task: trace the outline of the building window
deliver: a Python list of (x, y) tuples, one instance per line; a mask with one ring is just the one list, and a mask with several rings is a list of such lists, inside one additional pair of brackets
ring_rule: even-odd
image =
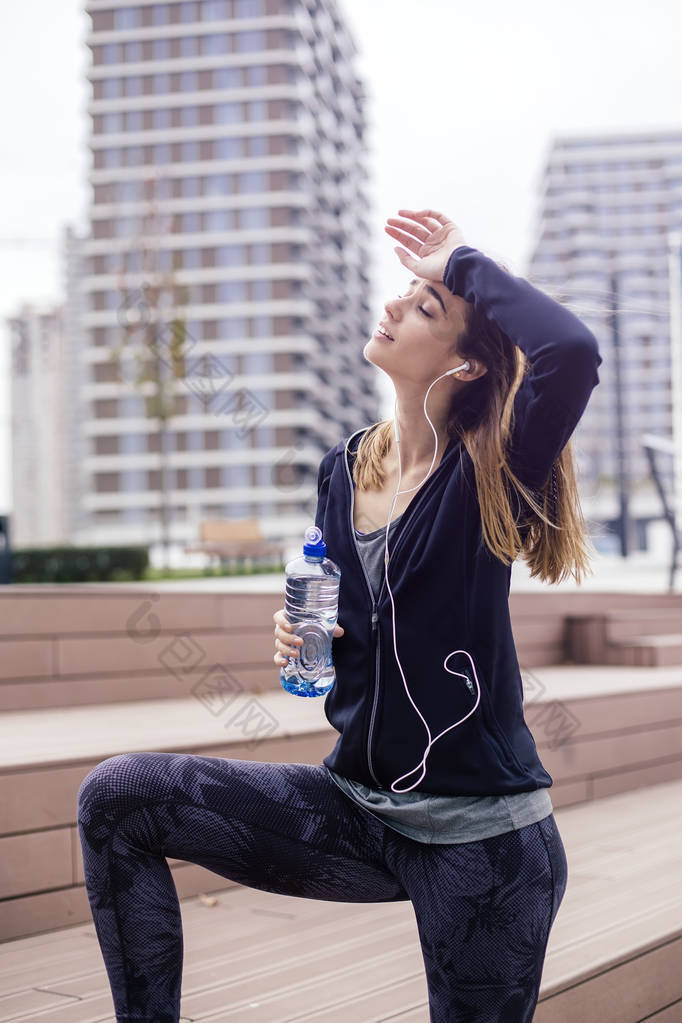
[(241, 157), (244, 152), (244, 139), (238, 138), (222, 138), (215, 141), (215, 154), (217, 159), (228, 159)]
[(247, 113), (249, 121), (263, 121), (268, 119), (268, 105), (267, 101), (261, 100), (247, 102)]
[(269, 244), (261, 243), (259, 244), (255, 244), (250, 247), (250, 262), (253, 264), (269, 263), (271, 256)]
[(217, 265), (222, 267), (225, 266), (243, 266), (246, 262), (246, 248), (242, 245), (228, 245), (217, 247)]
[(265, 12), (263, 0), (235, 0), (234, 7), (234, 18), (240, 18), (259, 17), (264, 16)]
[(181, 143), (181, 160), (185, 162), (198, 161), (200, 154), (199, 142), (196, 140), (189, 140)]
[(249, 141), (249, 156), (261, 156), (268, 155), (268, 139), (263, 136), (254, 136)]
[(144, 149), (140, 146), (134, 146), (132, 147), (128, 147), (126, 154), (126, 158), (125, 165), (129, 167), (134, 166), (141, 166), (144, 162)]
[(237, 175), (237, 190), (239, 194), (267, 191), (268, 187), (267, 172), (261, 171), (250, 171), (241, 173)]
[(199, 122), (199, 110), (198, 106), (180, 106), (180, 123), (183, 128), (194, 128)]
[(170, 51), (170, 40), (166, 38), (164, 39), (157, 39), (152, 41), (152, 55), (153, 59), (158, 60), (169, 59), (171, 54)]
[(269, 226), (269, 213), (267, 209), (261, 208), (250, 208), (239, 211), (239, 227), (244, 228), (257, 228)]
[(146, 442), (146, 435), (138, 432), (131, 433), (129, 432), (120, 433), (119, 448), (120, 453), (125, 454), (136, 454), (146, 452), (147, 447)]
[(234, 211), (230, 210), (214, 210), (208, 211), (205, 215), (205, 229), (211, 231), (222, 231), (231, 230), (234, 226)]
[(141, 7), (125, 7), (114, 10), (114, 30), (131, 29), (136, 28), (141, 26)]
[[(219, 324), (219, 331), (218, 335), (220, 339), (244, 339), (247, 335), (247, 321), (243, 318), (233, 317), (221, 320)], [(231, 367), (236, 372), (237, 367), (236, 362)]]
[(106, 44), (101, 48), (102, 60), (104, 64), (114, 64), (120, 61), (120, 45), (115, 43), (113, 44)]
[(188, 248), (183, 250), (183, 267), (186, 269), (195, 269), (201, 267), (201, 250), (198, 248)]
[(199, 52), (199, 39), (195, 36), (182, 36), (179, 41), (179, 56), (185, 58), (197, 56)]
[(153, 111), (153, 125), (154, 129), (166, 129), (171, 127), (171, 112), (169, 108), (160, 108)]
[(202, 21), (227, 20), (231, 17), (230, 4), (229, 0), (203, 0), (200, 6), (200, 16)]
[(139, 41), (131, 41), (124, 44), (125, 61), (129, 63), (143, 60), (142, 47), (142, 43)]
[(181, 23), (189, 23), (198, 20), (197, 2), (184, 2), (179, 5), (180, 18), (179, 19)]
[(240, 88), (243, 80), (243, 69), (239, 68), (219, 68), (214, 71), (214, 87), (219, 89)]
[(182, 232), (187, 233), (198, 233), (201, 229), (201, 215), (197, 212), (188, 212), (183, 215), (181, 219), (182, 228)]
[(206, 35), (201, 37), (201, 55), (213, 55), (218, 56), (231, 52), (230, 37), (227, 33), (216, 33)]
[(102, 97), (106, 99), (118, 98), (121, 94), (121, 85), (123, 80), (119, 78), (110, 78), (104, 80), (102, 83)]
[(223, 281), (218, 283), (216, 287), (218, 302), (235, 302), (247, 300), (247, 291), (245, 282), (237, 281)]
[(248, 31), (235, 33), (234, 38), (235, 52), (253, 52), (265, 50), (266, 46), (265, 33), (262, 31)]
[(152, 7), (152, 24), (155, 26), (161, 26), (169, 23), (169, 4), (154, 4)]
[(249, 86), (255, 86), (267, 84), (267, 68), (263, 65), (254, 65), (246, 69), (246, 81)]
[(135, 111), (128, 111), (125, 116), (126, 124), (125, 126), (127, 131), (139, 131), (143, 130), (143, 112), (137, 110)]
[(198, 73), (195, 71), (188, 71), (180, 73), (180, 87), (182, 92), (190, 92), (198, 90)]
[(200, 196), (200, 179), (197, 177), (186, 177), (181, 179), (181, 191), (183, 197), (195, 197)]
[(270, 317), (254, 317), (252, 320), (252, 337), (267, 337), (271, 336), (272, 330), (272, 323)]
[(125, 85), (125, 95), (129, 97), (134, 97), (142, 95), (142, 80), (141, 76), (137, 75), (135, 76), (131, 76), (123, 80)]
[(109, 113), (104, 115), (103, 116), (103, 133), (111, 133), (121, 131), (121, 123), (122, 113)]
[(165, 94), (171, 91), (171, 79), (169, 74), (163, 73), (152, 75), (152, 90), (154, 94)]
[(153, 147), (153, 162), (157, 165), (163, 165), (171, 162), (171, 149), (170, 144), (159, 144)]
[(205, 175), (204, 182), (204, 195), (218, 196), (231, 193), (232, 176), (224, 174)]
[(242, 119), (242, 103), (222, 103), (215, 106), (215, 115), (216, 123), (239, 123)]

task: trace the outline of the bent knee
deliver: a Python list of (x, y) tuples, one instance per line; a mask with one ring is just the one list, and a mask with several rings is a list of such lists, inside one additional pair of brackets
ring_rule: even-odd
[(123, 753), (106, 758), (95, 766), (83, 779), (78, 790), (77, 800), (78, 820), (97, 811), (124, 809), (132, 802), (137, 802), (142, 794), (152, 763), (149, 758), (163, 757), (164, 753)]

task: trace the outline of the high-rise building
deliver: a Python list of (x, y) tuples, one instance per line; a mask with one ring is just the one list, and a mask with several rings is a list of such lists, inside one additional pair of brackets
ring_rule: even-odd
[[(210, 518), (258, 518), (266, 535), (294, 536), (310, 522), (316, 499), (317, 467), (322, 453), (342, 437), (379, 417), (375, 369), (361, 357), (361, 345), (370, 337), (364, 90), (354, 70), (355, 46), (333, 0), (200, 0), (126, 4), (89, 0), (91, 64), (91, 238), (84, 244), (83, 321), (87, 455), (86, 527), (79, 538), (95, 542), (138, 542), (159, 538), (161, 493), (166, 490), (175, 541), (194, 540), (199, 520)], [(166, 420), (153, 399), (159, 387), (169, 397)]]
[[(641, 438), (646, 433), (672, 436), (669, 236), (682, 226), (682, 132), (645, 132), (556, 137), (548, 155), (540, 197), (539, 229), (527, 277), (573, 308), (596, 335), (604, 360), (599, 370), (600, 382), (574, 435), (586, 515), (613, 526), (619, 514), (619, 473), (616, 357), (620, 367), (621, 431), (630, 514), (639, 531), (633, 530), (632, 543), (644, 548), (646, 524), (661, 517), (661, 508), (650, 474)], [(672, 491), (672, 463), (663, 459), (660, 466), (667, 488)]]
[(11, 353), (11, 445), (13, 508), (12, 512), (11, 542), (14, 547), (44, 546), (63, 543), (67, 537), (67, 520), (63, 482), (65, 467), (67, 416), (64, 388), (65, 372), (64, 316), (62, 306), (44, 308), (25, 303), (15, 316), (9, 318)]
[(84, 542), (87, 536), (88, 520), (84, 500), (88, 484), (86, 465), (90, 449), (89, 432), (93, 424), (86, 421), (88, 410), (85, 397), (89, 366), (84, 357), (86, 349), (85, 316), (85, 295), (86, 257), (84, 251), (87, 240), (67, 225), (62, 240), (63, 283), (65, 298), (63, 313), (63, 393), (65, 413), (62, 489), (66, 520), (66, 536), (69, 542)]

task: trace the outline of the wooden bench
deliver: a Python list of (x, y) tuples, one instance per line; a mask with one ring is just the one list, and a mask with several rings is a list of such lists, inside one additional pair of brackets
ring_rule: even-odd
[[(180, 889), (184, 942), (181, 1020), (252, 1021), (256, 1023), (349, 1023), (427, 1023), (429, 1017), (426, 979), (412, 903), (351, 904), (284, 896), (239, 886), (228, 886), (214, 874), (215, 884), (203, 888), (201, 897), (184, 898)], [(549, 937), (535, 1023), (678, 1023), (682, 1016), (682, 887), (679, 883), (682, 819), (676, 810), (682, 799), (682, 780), (555, 811), (569, 866), (568, 886)], [(92, 920), (79, 925), (0, 945), (0, 975), (16, 1018), (47, 1018), (72, 1023), (87, 1019), (114, 1020), (111, 992)]]
[[(84, 889), (80, 846), (76, 826), (76, 795), (83, 777), (104, 758), (129, 751), (162, 750), (268, 761), (318, 763), (333, 748), (337, 734), (325, 717), (323, 700), (300, 700), (278, 688), (258, 694), (237, 687), (229, 668), (226, 674), (188, 676), (183, 698), (10, 712), (0, 716), (0, 940), (36, 933), (88, 919), (89, 910)], [(555, 808), (574, 805), (682, 777), (682, 669), (602, 668), (556, 665), (523, 676), (528, 689), (524, 713), (542, 761), (555, 782), (549, 791)], [(223, 880), (194, 865), (177, 862), (170, 865), (183, 896), (225, 887)]]
[[(248, 593), (242, 577), (198, 581), (212, 590), (196, 590), (191, 583), (0, 586), (0, 712), (153, 699), (175, 699), (190, 691), (189, 677), (204, 664), (228, 663), (244, 687), (256, 693), (276, 689), (280, 683), (274, 664), (273, 612), (284, 605), (284, 575), (250, 576)], [(578, 614), (587, 621), (606, 612), (637, 611), (637, 632), (646, 632), (648, 609), (662, 620), (682, 614), (682, 595), (646, 594), (646, 611), (642, 610), (643, 596), (623, 593), (539, 593), (512, 594), (509, 599), (512, 624), (521, 672), (545, 666), (586, 660), (568, 647), (567, 618)]]
[(213, 562), (217, 560), (220, 564), (263, 563), (267, 558), (267, 563), (276, 562), (277, 566), (281, 565), (287, 545), (285, 542), (268, 540), (263, 534), (258, 519), (232, 520), (204, 520), (199, 523), (199, 543), (184, 547), (186, 553), (205, 553), (210, 555)]
[(682, 607), (673, 604), (669, 609), (644, 607), (630, 610), (603, 610), (586, 615), (568, 615), (566, 619), (567, 655), (577, 663), (654, 666), (682, 665)]

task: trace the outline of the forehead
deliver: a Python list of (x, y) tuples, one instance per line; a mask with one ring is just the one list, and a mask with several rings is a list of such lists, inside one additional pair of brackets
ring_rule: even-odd
[[(423, 287), (427, 294), (431, 293), (425, 290), (430, 287), (439, 295), (445, 307), (448, 319), (458, 320), (464, 325), (467, 308), (469, 304), (459, 296), (453, 295), (445, 285), (440, 282), (419, 277), (413, 277), (407, 285), (410, 290), (417, 287)], [(432, 300), (438, 304), (435, 298)]]

